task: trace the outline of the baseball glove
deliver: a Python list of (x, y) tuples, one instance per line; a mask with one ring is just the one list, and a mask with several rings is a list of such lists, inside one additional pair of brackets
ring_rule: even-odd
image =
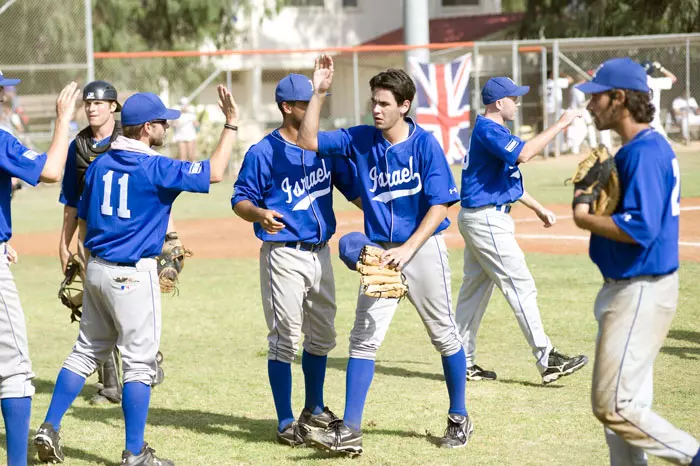
[(60, 302), (71, 310), (71, 322), (79, 321), (82, 315), (81, 309), (82, 305), (83, 287), (83, 280), (85, 267), (77, 254), (73, 254), (70, 259), (67, 265), (64, 278), (61, 284), (58, 295)]
[(377, 298), (403, 298), (408, 292), (408, 288), (405, 276), (401, 272), (390, 266), (381, 266), (381, 257), (384, 249), (369, 245), (365, 245), (360, 254), (359, 260), (356, 266), (357, 271), (361, 273), (361, 284), (363, 292), (366, 296)]
[(589, 213), (600, 215), (611, 215), (615, 211), (620, 199), (620, 190), (619, 179), (614, 159), (605, 146), (600, 146), (591, 151), (589, 155), (580, 162), (571, 178), (564, 183), (573, 182), (575, 195), (572, 206), (583, 203), (590, 205)]
[(184, 248), (176, 232), (169, 232), (166, 237), (161, 253), (157, 258), (157, 269), (160, 287), (162, 293), (173, 293), (177, 292), (178, 277), (184, 268), (185, 258), (192, 256), (192, 251), (188, 249)]

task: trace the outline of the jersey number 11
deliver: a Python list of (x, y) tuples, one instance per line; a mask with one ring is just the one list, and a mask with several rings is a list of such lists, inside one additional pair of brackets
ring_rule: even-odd
[[(117, 210), (117, 217), (130, 219), (131, 213), (127, 206), (128, 198), (128, 186), (129, 174), (124, 174), (118, 179), (119, 191), (119, 204)], [(104, 186), (104, 195), (101, 210), (102, 215), (111, 216), (113, 215), (113, 209), (111, 205), (111, 201), (112, 185), (114, 173), (111, 169), (103, 176)]]

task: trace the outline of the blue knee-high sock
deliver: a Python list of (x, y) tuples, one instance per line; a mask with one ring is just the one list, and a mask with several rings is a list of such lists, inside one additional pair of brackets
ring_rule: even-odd
[(691, 463), (691, 466), (700, 466), (700, 448), (697, 453), (693, 459)]
[(21, 398), (7, 398), (1, 400), (1, 408), (6, 430), (6, 443), (8, 466), (26, 466), (28, 458), (28, 444), (29, 428), (31, 409), (31, 397), (23, 397)]
[(363, 412), (367, 394), (369, 390), (374, 374), (375, 364), (375, 360), (360, 359), (351, 357), (348, 362), (346, 380), (346, 403), (344, 415), (344, 424), (353, 429), (359, 431), (361, 427)]
[(55, 430), (59, 430), (62, 418), (82, 389), (85, 383), (85, 378), (63, 367), (58, 375), (49, 408), (45, 418), (45, 422), (49, 423), (53, 426)]
[(136, 455), (140, 453), (144, 444), (144, 435), (150, 402), (151, 390), (151, 386), (140, 382), (128, 382), (123, 385), (122, 400), (122, 409), (124, 414), (126, 438), (125, 449)]
[(458, 352), (448, 357), (442, 355), (442, 364), (450, 401), (449, 413), (454, 414), (467, 415), (465, 403), (466, 391), (466, 363), (464, 350), (462, 347)]
[(286, 427), (294, 421), (291, 398), (292, 388), (292, 383), (291, 364), (279, 361), (268, 360), (268, 374), (278, 419), (278, 429), (280, 432)]
[(324, 408), (324, 404), (323, 393), (327, 362), (327, 356), (321, 356), (313, 355), (304, 350), (302, 356), (302, 369), (304, 374), (305, 384), (305, 408), (309, 410), (314, 414), (318, 414), (322, 412)]

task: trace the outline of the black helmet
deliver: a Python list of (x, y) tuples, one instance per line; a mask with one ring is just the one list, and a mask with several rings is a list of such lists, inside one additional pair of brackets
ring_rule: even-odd
[(118, 100), (118, 96), (116, 88), (108, 82), (99, 80), (97, 81), (93, 81), (86, 85), (83, 91), (83, 101), (97, 100), (114, 101), (117, 106), (116, 111), (119, 112), (122, 107)]
[(640, 63), (641, 65), (645, 70), (648, 75), (652, 75), (657, 69), (657, 68), (654, 62), (650, 61), (646, 60), (648, 61), (643, 61)]

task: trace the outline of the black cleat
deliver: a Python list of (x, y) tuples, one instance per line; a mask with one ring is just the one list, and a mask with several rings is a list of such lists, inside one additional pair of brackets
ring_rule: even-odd
[(468, 415), (464, 416), (456, 414), (448, 414), (448, 423), (443, 437), (438, 441), (438, 445), (442, 448), (461, 448), (466, 446), (474, 430), (472, 422)]
[(311, 411), (306, 408), (303, 409), (298, 420), (298, 423), (304, 437), (310, 431), (314, 429), (325, 429), (333, 421), (338, 420), (338, 417), (327, 407), (325, 407), (321, 413), (314, 415)]
[(296, 447), (304, 444), (304, 436), (300, 427), (298, 423), (295, 421), (290, 424), (282, 431), (277, 430), (276, 437), (278, 443), (292, 447)]
[(550, 352), (548, 360), (548, 367), (542, 374), (543, 384), (548, 384), (553, 382), (564, 376), (570, 375), (582, 368), (588, 363), (588, 358), (584, 355), (579, 355), (572, 357), (570, 357), (558, 352), (554, 347)]
[(486, 370), (475, 364), (467, 368), (466, 381), (491, 380), (496, 380), (498, 375), (493, 371)]
[(34, 438), (33, 442), (37, 450), (39, 460), (45, 463), (63, 463), (64, 457), (60, 443), (60, 438), (59, 434), (50, 423), (45, 422), (39, 428)]
[(341, 419), (337, 419), (330, 422), (324, 430), (318, 429), (311, 430), (305, 438), (306, 444), (324, 451), (341, 453), (351, 456), (356, 456), (362, 454), (362, 435), (361, 431), (356, 431), (346, 426)]
[(175, 466), (175, 463), (169, 460), (158, 458), (155, 454), (155, 450), (149, 447), (147, 443), (145, 443), (141, 451), (137, 456), (126, 450), (123, 451), (122, 456), (121, 465), (132, 466)]

